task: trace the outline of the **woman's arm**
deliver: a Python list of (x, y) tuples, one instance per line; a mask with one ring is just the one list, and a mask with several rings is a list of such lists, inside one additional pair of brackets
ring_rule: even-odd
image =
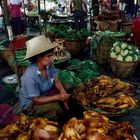
[[(67, 94), (63, 86), (58, 77), (56, 77), (54, 81), (55, 82), (55, 86), (60, 92), (60, 94), (67, 95), (69, 99), (70, 95), (68, 94)], [(68, 98), (65, 102), (64, 100), (64, 105), (66, 109), (69, 109), (69, 107), (67, 103)]]
[(32, 97), (32, 101), (34, 104), (41, 105), (53, 102), (60, 101), (64, 102), (68, 100), (69, 96), (68, 94), (61, 94), (63, 93), (57, 95), (51, 96), (46, 96)]
[(32, 102), (35, 104), (40, 105), (53, 102), (58, 101), (58, 95), (53, 95), (55, 96), (42, 96), (36, 97), (32, 97)]
[(66, 94), (66, 92), (63, 86), (58, 77), (55, 77), (54, 82), (56, 88), (58, 89), (60, 93), (62, 93)]

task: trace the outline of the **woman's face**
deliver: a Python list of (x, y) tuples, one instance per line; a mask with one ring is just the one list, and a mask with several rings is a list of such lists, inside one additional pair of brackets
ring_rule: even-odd
[(50, 54), (46, 54), (43, 56), (39, 57), (38, 61), (43, 65), (46, 66), (52, 63), (53, 59), (52, 55), (53, 57), (53, 53), (48, 53)]

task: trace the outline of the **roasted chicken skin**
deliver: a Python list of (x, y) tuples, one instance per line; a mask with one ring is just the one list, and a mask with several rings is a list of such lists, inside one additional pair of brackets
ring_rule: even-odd
[(116, 123), (110, 122), (108, 118), (98, 113), (94, 112), (84, 112), (83, 115), (83, 119), (81, 120), (75, 119), (77, 118), (72, 118), (71, 120), (67, 122), (63, 128), (63, 131), (58, 139), (59, 140), (132, 140), (134, 139), (133, 136), (135, 132), (135, 128), (129, 123), (128, 122)]

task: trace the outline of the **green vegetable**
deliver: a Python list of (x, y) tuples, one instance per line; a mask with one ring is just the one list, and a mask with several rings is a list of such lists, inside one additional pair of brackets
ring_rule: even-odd
[(66, 87), (70, 88), (74, 88), (83, 83), (87, 83), (86, 82), (91, 80), (98, 76), (99, 75), (98, 70), (96, 63), (88, 60), (84, 61), (81, 61), (77, 59), (72, 59), (74, 60), (70, 60), (69, 64), (71, 65), (66, 69), (68, 70), (64, 70), (59, 73), (59, 77), (61, 81), (65, 86), (66, 84)]
[(68, 26), (64, 25), (60, 25), (56, 27), (50, 26), (48, 26), (44, 29), (46, 33), (50, 33), (54, 35), (56, 37), (61, 37), (67, 40), (75, 41), (76, 40), (81, 40), (86, 38), (91, 35), (91, 33), (85, 29), (82, 29), (79, 31), (72, 29)]
[(112, 52), (111, 54), (111, 58), (117, 58), (117, 57), (116, 53)]
[(120, 53), (121, 49), (119, 46), (116, 46), (115, 49), (116, 53)]
[(123, 49), (127, 48), (127, 43), (122, 43), (121, 48)]
[(116, 58), (118, 59), (116, 60), (123, 61), (123, 59), (122, 55), (120, 55)]
[(76, 78), (76, 74), (74, 72), (66, 70), (61, 71), (59, 72), (58, 76), (60, 80), (65, 86), (67, 89), (75, 88), (75, 87), (80, 85), (81, 84), (82, 84), (81, 78), (80, 80), (77, 76)]
[(70, 63), (70, 67), (67, 68), (70, 69), (75, 72), (77, 77), (82, 80), (83, 84), (84, 83), (88, 81), (93, 79), (99, 75), (97, 65), (96, 63), (89, 60), (82, 61), (78, 60), (71, 60)]
[(137, 48), (134, 46), (124, 42), (120, 42), (118, 41), (114, 43), (113, 47), (110, 51), (110, 57), (113, 58), (114, 58), (120, 61), (124, 61), (129, 62), (136, 61), (140, 60), (140, 53), (138, 49), (139, 48)]
[[(21, 61), (25, 58), (26, 52), (26, 50), (19, 50), (21, 51), (16, 51), (16, 56), (17, 64), (20, 66), (25, 66), (26, 67), (30, 65), (30, 64), (29, 60), (23, 61)], [(11, 56), (10, 61), (11, 64), (14, 64), (14, 60), (13, 56)]]
[(125, 59), (125, 61), (129, 62), (133, 61), (133, 60), (132, 56), (127, 56)]
[(115, 47), (119, 45), (119, 42), (115, 42), (113, 45), (113, 47)]

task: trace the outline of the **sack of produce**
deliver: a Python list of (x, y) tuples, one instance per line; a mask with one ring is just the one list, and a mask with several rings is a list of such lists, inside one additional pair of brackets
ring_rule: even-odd
[(131, 77), (133, 74), (139, 62), (140, 58), (140, 51), (135, 46), (131, 45), (127, 44), (129, 43), (121, 42), (118, 41), (113, 44), (113, 47), (110, 52), (110, 61), (112, 70), (116, 76), (123, 78)]
[(106, 30), (113, 31), (117, 31), (118, 25), (119, 20), (120, 22), (119, 18), (120, 18), (118, 13), (116, 12), (111, 11), (109, 12), (104, 12), (99, 15), (96, 19), (95, 23), (97, 24), (100, 31), (105, 31)]
[(116, 41), (121, 39), (122, 40), (125, 35), (126, 37), (126, 33), (120, 32), (112, 32), (108, 31), (102, 32), (99, 31), (95, 33), (95, 39), (97, 43), (96, 55), (97, 61), (100, 64), (104, 64), (108, 62), (109, 58), (109, 52), (113, 45)]

